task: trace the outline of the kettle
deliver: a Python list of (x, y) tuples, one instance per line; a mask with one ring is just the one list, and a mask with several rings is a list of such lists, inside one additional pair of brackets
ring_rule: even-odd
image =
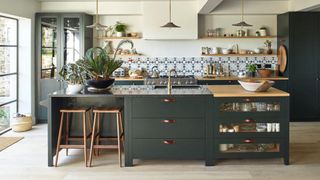
[(152, 68), (150, 77), (153, 78), (159, 78), (159, 71), (157, 66), (153, 66)]

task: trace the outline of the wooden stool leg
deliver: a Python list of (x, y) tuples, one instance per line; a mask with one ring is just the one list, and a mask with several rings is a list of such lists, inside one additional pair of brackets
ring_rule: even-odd
[(84, 151), (84, 158), (86, 166), (87, 168), (87, 142), (86, 127), (86, 112), (84, 112), (83, 115), (83, 141), (84, 147), (83, 145)]
[(89, 113), (88, 120), (90, 122), (88, 122), (90, 133), (92, 133), (92, 120), (91, 117), (92, 119), (91, 115), (92, 117), (92, 111), (90, 110), (87, 112)]
[[(67, 146), (69, 142), (69, 113), (66, 113), (66, 117), (67, 115), (66, 120), (66, 137), (65, 140)], [(66, 156), (68, 156), (68, 148), (66, 148)]]
[(123, 142), (124, 139), (124, 132), (123, 121), (122, 114), (123, 113), (119, 112), (120, 124), (121, 133), (122, 137), (121, 138)]
[(120, 116), (119, 114), (121, 113), (117, 113), (117, 118), (116, 116), (117, 122), (117, 137), (118, 145), (117, 143), (118, 147), (118, 154), (119, 164), (121, 168), (122, 166), (122, 159), (121, 150), (120, 137), (121, 139), (120, 135), (121, 137), (120, 128)]
[[(98, 119), (98, 123), (97, 121), (98, 126), (97, 130), (98, 128), (97, 132), (98, 134), (97, 138), (97, 142), (96, 142), (98, 146), (100, 143), (100, 125), (101, 117), (101, 113), (98, 113), (97, 117)], [(97, 156), (101, 155), (100, 154), (100, 150), (98, 148), (97, 150)]]
[(56, 152), (55, 167), (57, 167), (58, 160), (60, 148), (62, 132), (63, 124), (64, 117), (64, 113), (62, 111), (61, 116), (59, 130), (57, 142)]
[(97, 113), (94, 113), (94, 117), (92, 130), (91, 141), (90, 149), (89, 160), (89, 167), (93, 166), (92, 165), (92, 151), (94, 151), (93, 146), (94, 146), (95, 132), (96, 127)]

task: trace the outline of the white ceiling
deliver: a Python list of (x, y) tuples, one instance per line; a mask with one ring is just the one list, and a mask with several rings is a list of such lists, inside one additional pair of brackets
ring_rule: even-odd
[[(39, 0), (37, 1), (46, 2), (84, 2), (97, 1), (95, 0)], [(112, 2), (119, 1), (117, 2), (122, 1), (170, 1), (168, 0), (99, 0), (100, 2), (107, 1)], [(244, 0), (247, 1), (290, 1), (288, 0)], [(175, 1), (187, 1), (185, 0), (172, 0)], [(186, 0), (189, 1), (196, 1), (194, 0)], [(240, 1), (238, 0), (233, 0), (236, 1)]]

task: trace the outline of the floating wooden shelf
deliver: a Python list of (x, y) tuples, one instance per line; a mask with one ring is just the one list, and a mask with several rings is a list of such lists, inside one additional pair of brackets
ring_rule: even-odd
[(244, 37), (230, 36), (226, 37), (222, 36), (210, 37), (204, 36), (206, 37), (202, 37), (199, 39), (262, 39), (273, 38), (277, 38), (277, 36), (242, 36)]
[[(119, 54), (116, 56), (144, 56), (141, 54)], [(111, 55), (115, 55), (113, 54), (108, 54)]]
[(107, 39), (112, 40), (115, 39), (113, 40), (118, 39), (142, 39), (142, 37), (96, 37), (96, 39)]
[(276, 56), (276, 54), (202, 54), (202, 56)]

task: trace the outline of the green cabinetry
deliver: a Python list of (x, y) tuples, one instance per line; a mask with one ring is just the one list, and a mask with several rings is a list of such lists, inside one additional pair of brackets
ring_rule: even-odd
[(125, 162), (126, 166), (133, 166), (133, 159), (196, 159), (213, 161), (206, 156), (206, 139), (207, 135), (206, 124), (212, 121), (212, 113), (209, 112), (212, 108), (213, 96), (194, 96), (159, 96), (137, 97), (129, 97), (125, 98), (125, 116), (127, 121), (125, 121)]

